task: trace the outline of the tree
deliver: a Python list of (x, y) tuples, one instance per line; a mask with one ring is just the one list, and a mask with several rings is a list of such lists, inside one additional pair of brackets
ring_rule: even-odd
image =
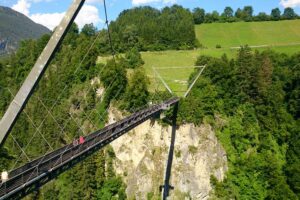
[(296, 124), (294, 132), (289, 142), (287, 153), (287, 167), (286, 171), (287, 175), (287, 180), (292, 189), (296, 194), (298, 197), (299, 199), (300, 195), (300, 167), (299, 169), (300, 163), (300, 138), (299, 134), (300, 128), (299, 124), (300, 123)]
[(269, 21), (270, 18), (271, 17), (264, 12), (261, 12), (255, 17), (255, 21)]
[(92, 36), (96, 35), (97, 29), (93, 24), (93, 23), (89, 24), (85, 24), (81, 31), (81, 33), (87, 36)]
[(134, 47), (144, 51), (149, 50), (181, 49), (190, 49), (196, 46), (196, 38), (194, 28), (194, 15), (189, 10), (177, 5), (163, 8), (161, 11), (148, 6), (135, 8), (123, 11), (114, 22), (109, 25), (114, 43), (117, 47), (116, 49), (121, 52), (125, 52)]
[(205, 10), (200, 8), (195, 8), (193, 11), (193, 16), (195, 24), (200, 24), (204, 23), (205, 19)]
[(75, 23), (73, 23), (70, 28), (64, 40), (63, 41), (64, 44), (68, 44), (72, 46), (73, 47), (77, 46), (76, 45), (76, 40), (79, 33), (79, 29), (77, 24)]
[(238, 78), (237, 84), (239, 92), (238, 92), (240, 96), (242, 101), (251, 99), (255, 96), (256, 92), (255, 88), (254, 88), (256, 73), (256, 68), (254, 62), (254, 56), (251, 49), (247, 46), (243, 46), (239, 51), (236, 63), (237, 69), (237, 80)]
[(245, 6), (243, 9), (243, 16), (242, 16), (245, 21), (252, 21), (253, 13), (253, 7), (251, 6)]
[(124, 97), (125, 104), (125, 108), (129, 111), (134, 108), (139, 108), (147, 104), (149, 96), (148, 85), (149, 85), (149, 81), (143, 69), (136, 69), (133, 74), (130, 80), (128, 88), (126, 90), (125, 99)]
[(223, 15), (222, 13), (222, 17), (224, 17), (226, 21), (228, 21), (232, 18), (233, 18), (234, 11), (233, 10), (231, 7), (226, 7), (224, 10)]
[(241, 19), (243, 15), (243, 11), (239, 8), (238, 8), (235, 13), (235, 17), (239, 19)]
[(289, 7), (287, 8), (286, 9), (285, 7), (284, 12), (282, 16), (284, 19), (289, 19), (287, 20), (295, 19), (297, 16), (294, 10), (295, 9), (293, 9)]
[(159, 29), (160, 39), (159, 43), (172, 49), (189, 49), (195, 46), (196, 36), (195, 36), (193, 16), (189, 10), (177, 5), (173, 5), (172, 7), (168, 7), (164, 8), (161, 12)]
[(214, 23), (215, 22), (219, 21), (220, 17), (220, 13), (219, 15), (218, 11), (213, 11), (211, 17), (212, 15), (212, 19)]
[(217, 95), (218, 95), (216, 87), (211, 83), (210, 79), (206, 78), (200, 78), (196, 83), (191, 91), (191, 92), (188, 97), (181, 102), (179, 108), (179, 112), (178, 121), (181, 123), (187, 122), (189, 123), (193, 123), (199, 125), (203, 122), (203, 118), (206, 116), (213, 116), (215, 112), (219, 111), (218, 110)]
[(127, 81), (126, 70), (119, 63), (114, 60), (109, 60), (106, 65), (107, 66), (103, 66), (102, 72), (100, 75), (100, 79), (106, 89), (104, 99), (105, 105), (108, 106), (111, 101), (114, 100), (118, 100), (122, 96), (125, 91), (127, 85)]
[[(140, 40), (139, 38), (138, 29), (136, 25), (127, 25), (123, 31), (123, 38), (124, 44), (122, 44), (128, 48), (138, 48), (140, 46), (139, 41)], [(125, 47), (124, 48), (125, 50)]]
[(258, 82), (257, 80), (258, 93), (260, 96), (265, 97), (267, 94), (267, 92), (270, 87), (272, 83), (273, 66), (271, 61), (269, 57), (268, 56), (264, 56), (261, 67), (258, 69), (257, 76)]
[(219, 13), (216, 11), (211, 12), (213, 13), (206, 13), (205, 18), (205, 23), (210, 23), (219, 21), (220, 17)]
[(144, 62), (142, 58), (140, 53), (137, 48), (132, 48), (130, 51), (126, 52), (125, 57), (125, 63), (126, 61), (125, 66), (128, 68), (136, 68), (141, 66), (145, 63)]
[(276, 21), (280, 20), (281, 16), (281, 12), (279, 8), (274, 8), (276, 9), (272, 9), (271, 14), (271, 19)]

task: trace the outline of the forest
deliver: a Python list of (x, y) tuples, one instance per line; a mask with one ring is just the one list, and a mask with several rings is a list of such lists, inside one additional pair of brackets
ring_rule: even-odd
[[(113, 49), (117, 54), (105, 64), (97, 64), (98, 55), (112, 55), (107, 30), (98, 30), (92, 25), (87, 25), (80, 31), (75, 23), (72, 26), (50, 66), (13, 130), (5, 145), (0, 151), (0, 172), (25, 163), (27, 159), (18, 146), (25, 148), (28, 158), (32, 159), (71, 142), (73, 138), (78, 138), (104, 126), (107, 121), (107, 110), (110, 105), (114, 105), (127, 114), (143, 106), (149, 102), (159, 100), (165, 93), (158, 96), (148, 91), (149, 81), (142, 66), (144, 62), (139, 52), (146, 50), (189, 49), (197, 46), (194, 29), (193, 13), (179, 6), (165, 7), (161, 11), (148, 7), (137, 8), (122, 12), (117, 20), (110, 25), (113, 42)], [(206, 69), (186, 100), (182, 99), (179, 105), (178, 124), (192, 123), (196, 125), (203, 123), (211, 124), (227, 153), (229, 169), (223, 182), (219, 182), (212, 175), (211, 182), (213, 189), (211, 199), (300, 199), (300, 193), (300, 118), (300, 53), (290, 56), (269, 50), (261, 52), (255, 51), (244, 45), (233, 60), (224, 55), (220, 58), (205, 56), (199, 56), (194, 66), (207, 65)], [(108, 146), (71, 170), (63, 174), (29, 197), (31, 199), (102, 199), (126, 199), (126, 185), (113, 169), (115, 155), (112, 148)], [(4, 115), (5, 110), (32, 67), (50, 37), (46, 35), (39, 39), (23, 41), (16, 53), (0, 62), (0, 117)], [(35, 135), (36, 129), (31, 120), (37, 124), (42, 124), (40, 129), (43, 136)], [(104, 88), (104, 95), (97, 96), (97, 88)], [(191, 83), (194, 76), (198, 72), (196, 68), (189, 81)], [(96, 41), (94, 46), (90, 50), (90, 44)], [(180, 23), (170, 23), (178, 20)], [(80, 129), (77, 124), (83, 125)], [(46, 114), (50, 111), (51, 115)]]
[(115, 49), (120, 52), (135, 47), (142, 51), (152, 50), (183, 49), (193, 49), (196, 45), (196, 40), (194, 26), (193, 15), (189, 10), (177, 5), (170, 7), (164, 7), (161, 11), (151, 7), (139, 7), (128, 10), (124, 10), (115, 21), (110, 24), (114, 46)]
[(195, 66), (208, 65), (203, 76), (196, 84), (190, 95), (179, 104), (179, 124), (186, 123), (192, 123), (196, 124), (209, 123), (214, 127), (218, 138), (226, 150), (229, 163), (229, 169), (225, 182), (218, 182), (215, 177), (211, 177), (211, 182), (215, 190), (213, 196), (217, 199), (300, 199), (300, 193), (300, 142), (299, 138), (300, 126), (300, 64), (300, 53), (290, 57), (283, 54), (279, 54), (270, 50), (262, 52), (252, 51), (249, 47), (245, 46), (240, 49), (236, 59), (229, 60), (225, 54), (221, 59), (200, 55)]

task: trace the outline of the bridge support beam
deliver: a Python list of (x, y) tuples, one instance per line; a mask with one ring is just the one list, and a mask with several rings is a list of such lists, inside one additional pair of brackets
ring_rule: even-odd
[(176, 133), (177, 125), (177, 121), (178, 105), (178, 101), (174, 106), (173, 110), (172, 123), (172, 127), (171, 140), (168, 157), (166, 169), (165, 176), (164, 184), (162, 187), (163, 190), (162, 195), (162, 199), (165, 200), (166, 200), (169, 195), (170, 189), (174, 189), (175, 188), (170, 185), (171, 171), (172, 167), (173, 159), (175, 144)]
[(76, 17), (83, 5), (86, 0), (74, 0), (66, 14), (60, 24), (55, 30), (50, 39), (48, 43), (39, 57), (34, 66), (29, 74), (15, 97), (9, 106), (5, 114), (0, 122), (0, 149), (11, 130), (20, 114), (26, 105), (34, 90), (38, 84), (48, 66), (66, 34)]

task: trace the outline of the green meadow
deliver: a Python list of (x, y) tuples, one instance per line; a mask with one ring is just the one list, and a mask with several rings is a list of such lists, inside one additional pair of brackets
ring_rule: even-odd
[[(238, 49), (241, 45), (249, 45), (254, 49), (260, 51), (271, 49), (280, 53), (284, 53), (291, 55), (297, 52), (300, 52), (300, 20), (289, 20), (291, 21), (263, 22), (247, 22), (225, 23), (217, 23), (197, 25), (195, 28), (197, 38), (204, 48), (192, 50), (182, 50), (178, 51), (174, 50), (155, 52), (142, 52), (142, 57), (145, 62), (144, 67), (150, 80), (150, 90), (153, 91), (156, 89), (164, 90), (164, 87), (157, 75), (153, 72), (154, 67), (175, 94), (182, 96), (187, 89), (187, 83), (198, 56), (205, 55), (216, 57), (220, 57), (225, 53), (229, 58), (233, 58), (236, 56)], [(105, 63), (107, 59), (106, 57), (99, 57), (99, 62)], [(221, 45), (221, 48), (216, 48), (216, 44)]]
[[(236, 47), (247, 44), (254, 49), (261, 51), (269, 49), (290, 55), (300, 51), (300, 20), (290, 20), (292, 21), (262, 22), (257, 22), (217, 23), (197, 25), (195, 28), (197, 38), (199, 41), (205, 48), (185, 51), (175, 51), (149, 52), (143, 52), (142, 56), (145, 63), (144, 67), (151, 81), (151, 88), (152, 90), (158, 87), (163, 90), (162, 84), (158, 85), (159, 81), (158, 77), (155, 75), (152, 68), (154, 68), (159, 72), (161, 76), (173, 91), (180, 96), (187, 90), (187, 81), (190, 75), (193, 71), (193, 67), (198, 56), (203, 55), (207, 55), (216, 57), (220, 57), (225, 53), (230, 59), (236, 56), (238, 50)], [(217, 44), (221, 45), (221, 48), (216, 48)], [(169, 67), (174, 67), (173, 69)]]
[(217, 44), (224, 48), (237, 47), (241, 45), (247, 44), (250, 46), (273, 45), (274, 46), (285, 46), (297, 44), (300, 46), (300, 20), (292, 20), (288, 21), (275, 21), (259, 22), (255, 22), (219, 23), (197, 25), (195, 29), (197, 38), (202, 45), (209, 48), (215, 48)]

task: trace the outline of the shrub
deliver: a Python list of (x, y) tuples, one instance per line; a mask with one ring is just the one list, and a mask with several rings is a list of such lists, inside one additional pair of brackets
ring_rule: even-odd
[(192, 153), (190, 154), (195, 155), (197, 152), (197, 147), (190, 145), (189, 144), (188, 150), (189, 148), (189, 153)]

